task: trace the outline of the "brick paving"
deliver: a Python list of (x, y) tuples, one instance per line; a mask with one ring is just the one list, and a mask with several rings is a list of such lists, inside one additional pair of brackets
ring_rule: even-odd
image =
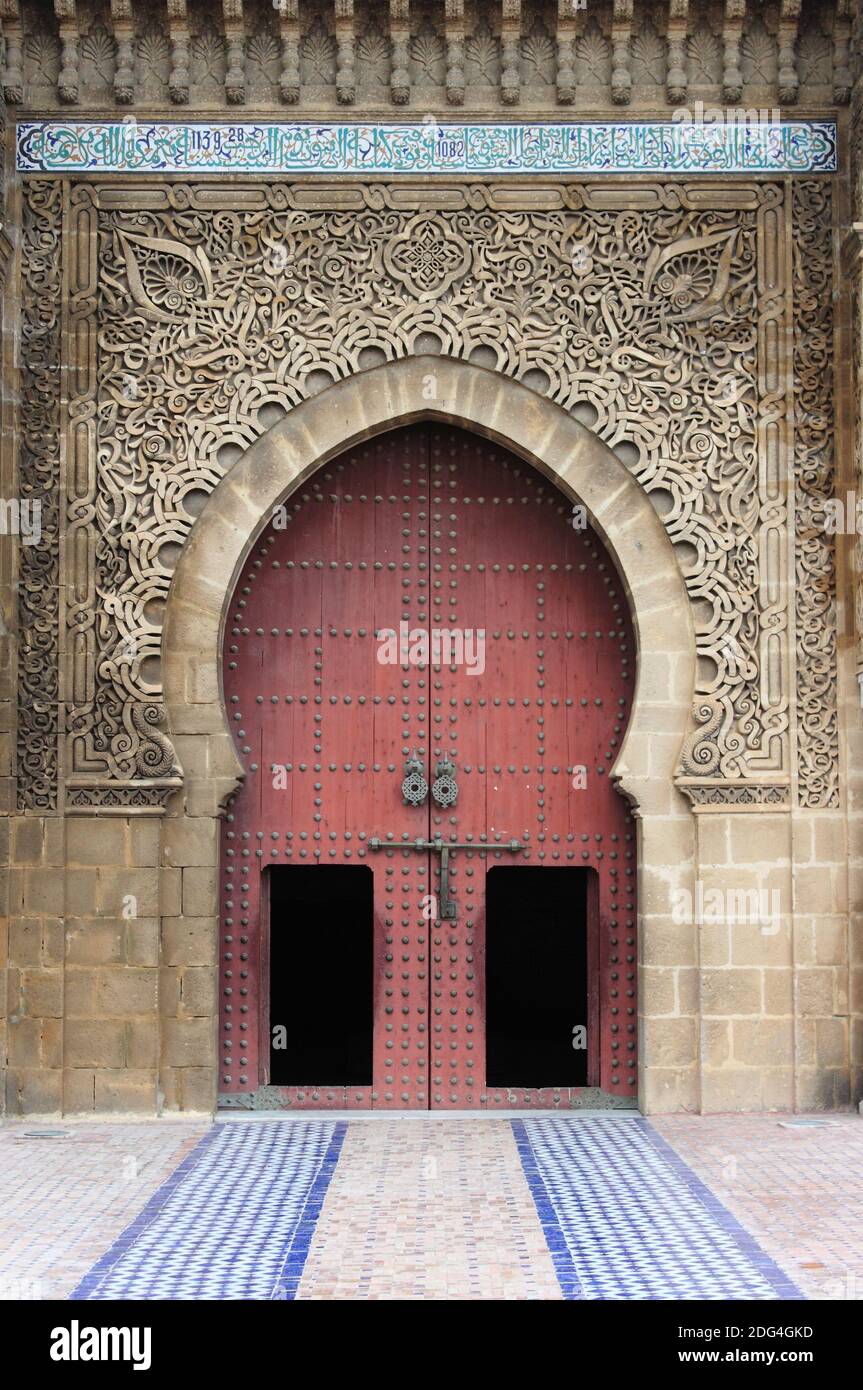
[(524, 1177), (511, 1127), (505, 1120), (408, 1120), (360, 1122), (349, 1126), (340, 1161), (328, 1191), (298, 1292), (299, 1299), (560, 1299), (562, 1295), (534, 1203)]
[(810, 1299), (863, 1299), (863, 1117), (853, 1113), (815, 1116), (745, 1115), (650, 1117), (653, 1125)]
[[(145, 1121), (125, 1123), (73, 1121), (34, 1123), (8, 1121), (0, 1124), (0, 1300), (23, 1298), (65, 1299), (89, 1268), (136, 1215), (159, 1186), (207, 1131), (207, 1123)], [(41, 1138), (27, 1135), (57, 1129), (68, 1138)]]
[[(544, 1234), (548, 1226), (527, 1183), (511, 1123), (504, 1119), (387, 1118), (350, 1121), (318, 1215), (306, 1224), (311, 1232), (308, 1255), (297, 1263), (297, 1297), (304, 1299), (560, 1299), (559, 1277)], [(10, 1120), (0, 1125), (0, 1298), (65, 1298), (140, 1215), (153, 1195), (210, 1130), (205, 1122), (162, 1121), (130, 1122), (66, 1121), (38, 1124)], [(863, 1299), (863, 1118), (845, 1114), (819, 1117), (824, 1125), (786, 1128), (796, 1117), (771, 1116), (651, 1117), (651, 1125), (798, 1288), (809, 1298)], [(576, 1217), (585, 1190), (574, 1173), (572, 1187)], [(61, 1139), (27, 1137), (45, 1128), (62, 1130)]]

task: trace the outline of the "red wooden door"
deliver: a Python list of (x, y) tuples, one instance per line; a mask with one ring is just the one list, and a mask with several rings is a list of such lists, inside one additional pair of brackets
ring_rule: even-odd
[[(223, 821), (221, 1087), (225, 1103), (443, 1109), (568, 1104), (579, 1088), (539, 1074), (532, 1085), (486, 1084), (486, 903), (488, 871), (501, 866), (591, 870), (582, 917), (572, 928), (586, 935), (587, 997), (579, 1003), (588, 1040), (584, 1083), (622, 1097), (636, 1094), (635, 836), (626, 807), (608, 779), (627, 721), (635, 650), (624, 593), (603, 545), (551, 483), (507, 451), (460, 429), (426, 422), (394, 431), (350, 451), (318, 472), (264, 531), (237, 586), (225, 631), (224, 696), (247, 776)], [(271, 1086), (267, 895), (281, 866), (367, 866), (373, 873), (373, 1042), (369, 1077), (362, 1084), (314, 1074)], [(328, 1010), (326, 960), (302, 984), (323, 1016)], [(315, 933), (314, 913), (305, 912), (278, 930)], [(416, 804), (403, 796), (402, 781), (416, 761)]]

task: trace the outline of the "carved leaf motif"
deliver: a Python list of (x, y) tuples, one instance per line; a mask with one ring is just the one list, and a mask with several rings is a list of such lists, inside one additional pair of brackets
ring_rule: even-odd
[(280, 70), (280, 47), (275, 37), (271, 33), (261, 32), (250, 39), (247, 51), (247, 63), (251, 86), (264, 81), (274, 83), (278, 80)]
[[(121, 231), (120, 235), (132, 297), (148, 318), (166, 323), (184, 324), (194, 317), (194, 311), (202, 290), (209, 297), (213, 290), (211, 266), (202, 248), (197, 246), (192, 252), (180, 242)], [(139, 259), (135, 256), (134, 245), (152, 254)]]
[(144, 87), (150, 90), (167, 82), (170, 66), (170, 47), (166, 34), (153, 26), (137, 37), (137, 65)]
[(417, 69), (419, 82), (443, 82), (445, 64), (443, 43), (439, 37), (427, 23), (421, 32), (412, 39), (410, 45), (410, 55)]
[(301, 57), (306, 73), (306, 80), (319, 84), (332, 84), (335, 80), (335, 69), (336, 47), (335, 39), (328, 33), (319, 14), (301, 42)]
[(745, 83), (770, 83), (775, 81), (777, 73), (777, 52), (775, 43), (760, 21), (756, 21), (748, 33), (744, 35), (741, 45), (741, 71)]
[(632, 56), (633, 80), (637, 83), (651, 82), (659, 85), (663, 81), (664, 73), (665, 47), (649, 19), (632, 41)]
[[(657, 247), (648, 260), (645, 271), (645, 292), (653, 290), (670, 301), (674, 317), (689, 321), (708, 318), (720, 308), (728, 287), (737, 232), (733, 229), (680, 240), (661, 250)], [(715, 269), (700, 253), (723, 245), (718, 265)]]
[(60, 42), (53, 36), (37, 31), (26, 36), (24, 41), (25, 75), (27, 83), (36, 86), (56, 84), (60, 69)]
[(591, 20), (583, 35), (576, 42), (576, 73), (578, 82), (590, 85), (605, 84), (610, 81), (611, 63), (611, 52), (609, 43), (603, 35), (595, 20)]
[(798, 46), (798, 67), (801, 84), (829, 84), (832, 76), (832, 53), (830, 39), (811, 29), (801, 35)]
[(81, 59), (90, 63), (103, 83), (109, 84), (113, 78), (116, 47), (115, 39), (101, 26), (97, 26), (81, 39)]
[(690, 37), (688, 41), (688, 56), (691, 85), (707, 84), (714, 85), (720, 83), (722, 70), (721, 48), (718, 40), (706, 25), (700, 25)]
[[(465, 48), (467, 61), (476, 71), (486, 83), (493, 84), (499, 80), (500, 49), (498, 40), (493, 34), (484, 20), (475, 34), (467, 40)], [(468, 73), (469, 80), (474, 74)]]
[(547, 83), (552, 82), (555, 69), (555, 47), (548, 35), (542, 29), (538, 29), (524, 38), (522, 45), (522, 57), (528, 74)]
[(390, 55), (389, 43), (381, 32), (376, 29), (370, 29), (358, 39), (356, 50), (360, 81), (372, 85), (383, 85), (388, 78)]
[(217, 85), (222, 88), (226, 71), (226, 51), (224, 37), (208, 25), (201, 32), (192, 38), (190, 46), (191, 68), (191, 79), (196, 85), (213, 87)]

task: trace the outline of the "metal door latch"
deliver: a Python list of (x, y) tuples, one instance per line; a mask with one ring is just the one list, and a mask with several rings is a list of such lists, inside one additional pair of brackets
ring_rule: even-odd
[(482, 841), (460, 842), (445, 842), (439, 836), (433, 840), (418, 839), (411, 841), (384, 841), (377, 837), (370, 837), (367, 842), (369, 851), (378, 851), (385, 849), (410, 849), (440, 854), (439, 920), (455, 921), (457, 903), (449, 896), (449, 851), (459, 849), (498, 851), (516, 853), (530, 849), (530, 844), (513, 839), (507, 843)]

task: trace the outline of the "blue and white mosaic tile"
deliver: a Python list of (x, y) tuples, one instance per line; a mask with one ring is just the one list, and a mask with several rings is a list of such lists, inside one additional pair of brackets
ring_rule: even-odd
[(553, 1117), (512, 1121), (518, 1150), (565, 1298), (573, 1299), (710, 1300), (802, 1299), (798, 1289), (647, 1121), (638, 1119)]
[(315, 1120), (284, 1122), (218, 1123), (192, 1151), (72, 1293), (71, 1299), (261, 1300), (294, 1299), (321, 1207), (339, 1155), (347, 1124)]
[(677, 122), (440, 124), (430, 119), (417, 124), (264, 123), (147, 123), (131, 117), (119, 122), (44, 120), (17, 124), (17, 166), (18, 172), (198, 174), (468, 174), (478, 176), (527, 173), (558, 175), (653, 173), (658, 174), (766, 174), (835, 172), (837, 167), (836, 121), (681, 121)]

